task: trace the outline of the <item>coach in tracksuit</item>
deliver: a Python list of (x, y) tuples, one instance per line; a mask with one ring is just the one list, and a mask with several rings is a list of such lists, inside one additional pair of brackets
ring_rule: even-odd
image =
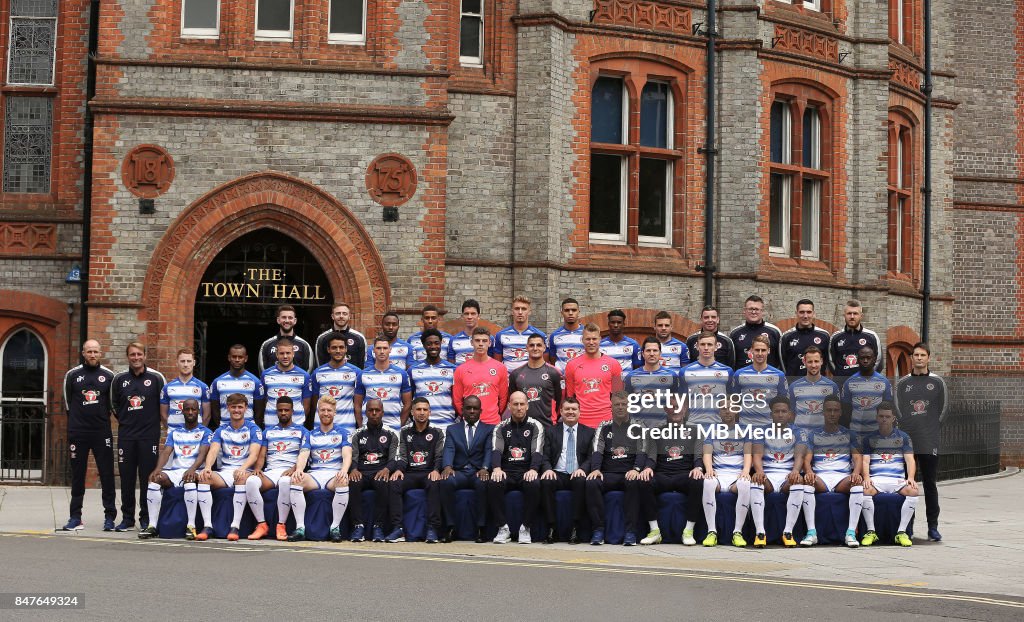
[(392, 531), (386, 538), (386, 542), (404, 541), (404, 531), (402, 525), (405, 492), (414, 489), (425, 489), (427, 501), (427, 520), (426, 543), (436, 543), (441, 526), (440, 486), (444, 441), (444, 430), (430, 424), (430, 405), (426, 397), (413, 398), (411, 406), (412, 419), (399, 432), (399, 444), (389, 484), (389, 501)]
[(539, 421), (528, 416), (528, 399), (525, 393), (516, 390), (509, 397), (510, 418), (496, 425), (492, 434), (492, 473), (487, 485), (488, 498), (492, 518), (499, 527), (494, 543), (508, 543), (512, 538), (506, 519), (505, 495), (508, 490), (521, 490), (523, 494), (523, 512), (518, 541), (522, 544), (531, 543), (530, 531), (540, 499), (539, 473), (543, 465), (544, 427)]
[(388, 520), (388, 485), (391, 472), (389, 466), (395, 459), (399, 443), (397, 433), (390, 428), (383, 425), (384, 408), (380, 399), (372, 398), (365, 403), (364, 412), (366, 419), (366, 424), (354, 433), (351, 440), (353, 450), (352, 461), (353, 467), (349, 474), (350, 489), (349, 514), (352, 518), (353, 527), (351, 537), (352, 542), (362, 542), (365, 538), (365, 527), (362, 522), (363, 518), (362, 493), (364, 488), (371, 486), (375, 493), (375, 504), (374, 523), (372, 527), (372, 539), (376, 542), (383, 542), (385, 538), (383, 523)]
[[(121, 503), (122, 521), (115, 527), (115, 531), (126, 531), (134, 527), (135, 501), (135, 487), (138, 482), (141, 500), (146, 498), (149, 475), (155, 470), (158, 457), (161, 419), (160, 414), (160, 394), (166, 380), (161, 373), (147, 367), (145, 345), (134, 341), (126, 347), (129, 369), (114, 376), (111, 387), (111, 404), (119, 424), (117, 446), (121, 488)], [(143, 529), (149, 526), (148, 503), (140, 503), (140, 524)]]
[(941, 377), (930, 371), (930, 348), (926, 343), (920, 342), (914, 346), (912, 353), (912, 372), (898, 380), (894, 389), (900, 428), (910, 436), (913, 444), (917, 471), (923, 481), (929, 539), (937, 541), (942, 539), (938, 530), (939, 502), (936, 480), (940, 448), (940, 425), (948, 411), (949, 399), (946, 383)]
[[(604, 504), (604, 492), (624, 489), (625, 537), (623, 545), (636, 545), (639, 519), (641, 487), (649, 487), (652, 474), (647, 453), (646, 427), (642, 420), (631, 418), (627, 408), (628, 400), (626, 392), (617, 392), (612, 394), (612, 420), (601, 423), (595, 432), (593, 453), (590, 462), (591, 472), (588, 476), (586, 488), (587, 507), (593, 528), (591, 545), (604, 544), (605, 509)], [(633, 425), (633, 434), (629, 432)]]
[(84, 363), (69, 370), (65, 376), (63, 388), (68, 420), (67, 425), (72, 475), (70, 517), (63, 529), (67, 531), (81, 529), (84, 525), (81, 520), (89, 451), (93, 453), (100, 477), (105, 518), (103, 530), (113, 531), (116, 514), (111, 418), (110, 389), (114, 374), (111, 370), (101, 365), (102, 350), (98, 341), (90, 339), (83, 344), (82, 355)]

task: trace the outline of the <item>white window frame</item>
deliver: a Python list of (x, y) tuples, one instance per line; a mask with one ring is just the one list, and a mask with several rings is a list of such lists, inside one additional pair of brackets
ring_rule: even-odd
[[(51, 17), (21, 16), (17, 16), (12, 14), (9, 18), (9, 27), (8, 31), (9, 35), (13, 32), (14, 20), (53, 21), (53, 38), (54, 48), (51, 63), (51, 81), (48, 83), (32, 83), (12, 82), (11, 76), (14, 36), (9, 36), (7, 60), (7, 83), (11, 85), (42, 86), (51, 86), (55, 85), (56, 75), (56, 50), (59, 24), (57, 16)], [(58, 3), (58, 16), (60, 7)]]
[[(463, 10), (463, 2), (460, 0), (459, 41), (460, 51), (460, 55), (459, 59), (460, 65), (470, 67), (483, 67), (483, 55), (485, 28), (485, 0), (480, 0), (480, 13), (467, 12)], [(479, 17), (479, 39), (478, 56), (461, 56), (461, 22), (462, 18), (468, 16)]]
[(667, 247), (671, 246), (672, 241), (673, 223), (673, 213), (674, 197), (673, 192), (674, 170), (674, 162), (670, 160), (666, 160), (665, 201), (663, 208), (665, 212), (666, 232), (666, 236), (648, 236), (638, 235), (638, 244), (646, 246), (662, 246)]
[[(810, 248), (805, 248), (801, 239), (801, 257), (805, 259), (817, 260), (820, 256), (821, 207), (823, 180), (812, 178), (805, 178), (805, 182), (810, 182), (813, 191), (810, 198), (805, 191), (802, 194), (801, 215), (802, 227), (801, 231), (810, 230)], [(808, 227), (808, 213), (812, 216), (813, 227)]]
[[(783, 256), (788, 256), (790, 251), (791, 243), (791, 222), (792, 200), (792, 189), (793, 175), (788, 173), (773, 173), (781, 176), (783, 185), (781, 195), (783, 205), (780, 210), (782, 221), (780, 225), (782, 229), (782, 246), (769, 246), (769, 253), (772, 255)], [(771, 208), (769, 205), (769, 230), (771, 226), (770, 220), (771, 216)], [(771, 236), (769, 231), (769, 241)]]
[(332, 33), (330, 30), (330, 5), (339, 0), (329, 0), (328, 13), (328, 43), (333, 44), (365, 45), (366, 41), (367, 19), (367, 0), (362, 0), (362, 22), (361, 33), (357, 34), (345, 33)]
[[(674, 162), (668, 159), (666, 169), (666, 188), (664, 210), (665, 210), (666, 236), (638, 236), (638, 244), (646, 246), (672, 246), (674, 194)], [(651, 83), (666, 85), (667, 100), (666, 113), (666, 149), (674, 149), (674, 97), (670, 82), (659, 80), (649, 80), (644, 84)], [(623, 135), (627, 136), (625, 127)], [(624, 96), (627, 91), (624, 87)], [(643, 90), (641, 88), (641, 98)]]
[[(620, 230), (618, 234), (599, 233), (589, 232), (589, 240), (604, 243), (615, 243), (624, 244), (628, 241), (626, 236), (628, 225), (628, 170), (629, 156), (618, 154), (620, 161)], [(611, 75), (600, 75), (604, 77), (618, 79), (622, 85), (622, 104), (621, 133), (622, 140), (618, 144), (629, 145), (629, 119), (630, 115), (628, 90), (623, 76)], [(592, 89), (591, 91), (591, 105), (593, 105)]]
[(904, 169), (903, 138), (904, 132), (900, 130), (897, 134), (896, 147), (896, 181), (895, 186), (900, 189), (904, 189)]
[[(821, 0), (803, 0), (803, 5), (805, 9), (817, 11), (821, 12)], [(798, 2), (800, 0), (794, 0)]]
[(905, 44), (904, 19), (904, 5), (903, 0), (895, 0), (896, 4), (897, 34), (897, 43), (901, 44)]
[(182, 38), (207, 39), (219, 39), (219, 34), (221, 7), (221, 0), (216, 0), (216, 25), (213, 29), (207, 28), (185, 28), (185, 12), (186, 0), (181, 0), (181, 15), (180, 32)]
[(896, 244), (895, 269), (895, 273), (903, 273), (903, 241), (902, 236), (904, 221), (904, 213), (906, 198), (902, 196), (897, 195), (896, 200), (896, 225), (895, 240)]
[(256, 41), (293, 41), (295, 14), (295, 0), (289, 0), (289, 30), (258, 30), (259, 16), (259, 8), (260, 0), (256, 0), (255, 4), (254, 31)]

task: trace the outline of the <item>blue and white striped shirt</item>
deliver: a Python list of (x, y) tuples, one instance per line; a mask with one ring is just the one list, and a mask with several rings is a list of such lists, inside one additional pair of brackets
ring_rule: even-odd
[(569, 361), (583, 355), (584, 351), (582, 342), (583, 334), (583, 326), (579, 324), (576, 330), (569, 331), (564, 325), (553, 331), (548, 337), (548, 344), (547, 353), (554, 359), (556, 368), (563, 374)]
[[(410, 343), (400, 338), (396, 338), (392, 344), (389, 356), (389, 360), (390, 364), (404, 370), (408, 368), (412, 354), (412, 347)], [(364, 368), (369, 368), (375, 366), (376, 358), (372, 345), (368, 344), (367, 357), (365, 363)]]
[(193, 377), (185, 384), (179, 378), (175, 378), (163, 386), (160, 398), (160, 404), (168, 406), (168, 429), (180, 428), (184, 426), (184, 418), (182, 412), (182, 403), (188, 399), (196, 399), (202, 410), (202, 405), (210, 401), (210, 391), (208, 386), (197, 378)]
[[(422, 343), (422, 330), (411, 335), (407, 340), (411, 349), (411, 355), (408, 360), (408, 364), (407, 369), (412, 367), (416, 363), (426, 360), (427, 355)], [(441, 357), (446, 357), (448, 347), (453, 336), (440, 330), (442, 340), (441, 345)]]
[(353, 399), (362, 370), (349, 362), (337, 368), (333, 368), (327, 363), (314, 370), (312, 377), (312, 394), (318, 398), (326, 396), (330, 396), (336, 399), (335, 417), (334, 425), (342, 427), (349, 435), (355, 431), (355, 415)]
[(411, 392), (411, 386), (407, 372), (392, 364), (387, 370), (381, 371), (373, 367), (364, 369), (356, 386), (356, 395), (364, 396), (363, 405), (368, 400), (364, 398), (378, 399), (382, 401), (384, 411), (383, 424), (397, 432), (401, 427), (401, 413), (404, 405), (402, 395)]
[(443, 430), (456, 420), (456, 412), (454, 407), (452, 390), (454, 383), (455, 365), (442, 359), (438, 364), (432, 365), (422, 362), (415, 365), (408, 371), (413, 392), (413, 398), (422, 397), (426, 398), (430, 405), (430, 425)]
[(240, 468), (249, 457), (251, 444), (262, 444), (263, 432), (252, 422), (244, 422), (240, 428), (236, 429), (229, 423), (225, 423), (214, 432), (211, 443), (220, 443), (220, 451), (218, 457), (220, 468), (228, 470)]
[(324, 470), (333, 471), (339, 471), (343, 465), (342, 449), (347, 446), (351, 446), (349, 435), (337, 425), (327, 432), (323, 432), (318, 424), (310, 435), (310, 471)]
[(604, 336), (600, 343), (600, 352), (614, 359), (619, 362), (622, 368), (622, 375), (624, 380), (630, 371), (643, 366), (642, 353), (642, 349), (639, 343), (635, 340), (627, 336), (623, 336), (621, 340), (617, 342), (613, 341), (608, 336)]
[(305, 370), (294, 366), (289, 371), (282, 371), (276, 364), (263, 372), (262, 380), (267, 394), (267, 402), (264, 417), (264, 426), (269, 427), (278, 424), (276, 400), (281, 397), (288, 396), (293, 400), (293, 420), (301, 424), (306, 421), (306, 412), (302, 400), (312, 396), (311, 379), (309, 375)]
[(894, 429), (889, 435), (883, 436), (877, 431), (866, 436), (863, 441), (862, 450), (865, 457), (870, 456), (869, 471), (871, 477), (883, 477), (899, 479), (905, 479), (907, 476), (904, 455), (913, 454), (914, 450), (910, 436), (902, 430)]
[(878, 405), (884, 400), (893, 401), (893, 395), (891, 385), (885, 377), (877, 372), (873, 372), (871, 376), (866, 377), (859, 373), (847, 378), (840, 394), (841, 400), (851, 408), (850, 430), (860, 435), (877, 431), (878, 427), (876, 418)]
[(790, 385), (789, 396), (795, 415), (794, 425), (808, 429), (815, 429), (823, 427), (824, 423), (823, 408), (824, 398), (835, 393), (838, 397), (839, 388), (833, 381), (823, 376), (816, 382), (809, 382), (806, 376), (797, 379)]
[(679, 371), (680, 383), (680, 393), (686, 395), (689, 412), (687, 423), (691, 425), (704, 425), (721, 423), (719, 407), (727, 402), (732, 369), (728, 366), (716, 361), (709, 366), (705, 366), (698, 361), (690, 364)]
[(235, 393), (246, 395), (248, 402), (244, 420), (249, 421), (253, 420), (253, 405), (255, 401), (265, 399), (265, 389), (261, 380), (255, 375), (243, 369), (241, 375), (236, 377), (229, 372), (225, 373), (213, 380), (210, 386), (210, 401), (216, 410), (212, 415), (219, 418), (219, 422), (226, 423), (230, 420), (226, 401), (228, 396)]
[(546, 334), (530, 324), (521, 332), (515, 329), (514, 325), (510, 325), (497, 333), (494, 337), (490, 352), (491, 356), (498, 355), (510, 373), (523, 365), (528, 361), (527, 342), (531, 335), (536, 334), (546, 339)]
[(173, 447), (172, 457), (165, 466), (165, 470), (182, 470), (190, 468), (194, 465), (201, 447), (210, 445), (212, 433), (207, 427), (200, 424), (191, 430), (187, 430), (183, 427), (169, 429), (164, 446)]
[(763, 427), (770, 426), (772, 422), (769, 402), (778, 395), (788, 396), (788, 385), (784, 372), (770, 365), (760, 372), (754, 369), (753, 365), (749, 365), (736, 371), (731, 380), (729, 392), (746, 397), (745, 404), (739, 414), (739, 424)]
[(293, 421), (288, 427), (277, 425), (270, 427), (264, 432), (263, 445), (266, 449), (266, 462), (264, 467), (265, 471), (294, 468), (296, 464), (301, 451), (310, 449), (309, 434), (305, 427)]

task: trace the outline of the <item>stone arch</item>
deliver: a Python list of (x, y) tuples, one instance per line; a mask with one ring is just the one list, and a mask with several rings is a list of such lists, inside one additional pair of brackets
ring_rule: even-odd
[(152, 347), (149, 359), (156, 365), (163, 364), (171, 369), (170, 352), (181, 344), (190, 344), (193, 336), (195, 294), (206, 268), (221, 250), (243, 235), (264, 228), (280, 231), (304, 243), (321, 263), (334, 292), (345, 292), (360, 329), (367, 329), (377, 324), (391, 302), (390, 286), (382, 260), (372, 240), (355, 215), (328, 193), (305, 181), (276, 171), (267, 171), (242, 177), (217, 187), (195, 201), (171, 224), (155, 250), (145, 279), (140, 319), (146, 321)]

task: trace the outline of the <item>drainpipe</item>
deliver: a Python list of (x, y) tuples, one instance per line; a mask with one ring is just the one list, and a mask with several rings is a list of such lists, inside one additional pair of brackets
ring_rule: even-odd
[(96, 85), (96, 58), (98, 47), (98, 38), (100, 6), (100, 0), (91, 0), (89, 12), (89, 21), (86, 96), (86, 104), (84, 126), (83, 165), (84, 169), (83, 182), (83, 219), (81, 261), (80, 305), (80, 342), (84, 343), (88, 338), (88, 312), (87, 308), (90, 277), (91, 228), (91, 214), (93, 151), (94, 114), (89, 104), (95, 95)]
[(931, 233), (932, 159), (931, 155), (932, 139), (932, 96), (933, 86), (931, 44), (931, 0), (923, 0), (924, 20), (924, 83), (921, 89), (925, 97), (924, 130), (924, 180), (922, 189), (923, 199), (923, 227), (922, 304), (921, 339), (927, 342), (929, 337), (931, 292), (930, 288), (931, 266)]
[(703, 266), (697, 267), (704, 272), (704, 305), (713, 305), (714, 267), (714, 235), (715, 173), (716, 158), (718, 151), (715, 145), (716, 125), (716, 70), (717, 4), (716, 0), (707, 0), (707, 41), (706, 52), (707, 82), (706, 105), (706, 135), (704, 148), (700, 150), (705, 156), (706, 169), (705, 192), (705, 260)]

